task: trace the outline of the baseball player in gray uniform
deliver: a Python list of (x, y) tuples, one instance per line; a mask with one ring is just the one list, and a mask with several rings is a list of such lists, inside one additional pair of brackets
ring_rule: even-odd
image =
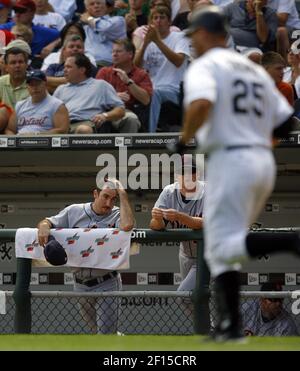
[[(130, 231), (134, 225), (134, 218), (132, 210), (130, 206), (127, 194), (119, 180), (111, 179), (104, 183), (102, 189), (96, 189), (93, 191), (94, 201), (87, 203), (70, 205), (54, 216), (42, 220), (38, 225), (38, 236), (40, 245), (44, 246), (47, 243), (51, 228), (119, 228), (124, 231)], [(93, 333), (117, 333), (118, 309), (118, 302), (116, 299), (107, 297), (102, 303), (98, 300), (84, 299), (80, 299), (80, 310), (83, 316)], [(101, 269), (73, 268), (74, 280), (74, 291), (81, 292), (92, 292), (117, 291), (122, 289), (120, 274), (115, 271), (109, 271)], [(120, 207), (113, 206), (119, 197)]]
[[(287, 312), (283, 307), (283, 298), (265, 298), (253, 299), (251, 303), (247, 305), (243, 318), (243, 325), (245, 336), (297, 336), (298, 333), (296, 325), (290, 313)], [(261, 291), (282, 291), (282, 287), (279, 283), (273, 282), (266, 282), (261, 287)]]
[(184, 78), (185, 110), (182, 138), (174, 149), (180, 152), (184, 151), (184, 146), (195, 134), (201, 151), (208, 153), (204, 216), (205, 257), (212, 275), (215, 279), (215, 295), (218, 317), (214, 337), (216, 341), (241, 340), (241, 332), (239, 306), (239, 263), (245, 258), (283, 250), (299, 253), (299, 233), (287, 233), (264, 235), (256, 233), (248, 233), (248, 228), (257, 218), (273, 188), (276, 170), (272, 149), (272, 136), (279, 137), (287, 136), (293, 122), (291, 108), (284, 97), (279, 93), (273, 82), (263, 69), (236, 52), (225, 49), (228, 29), (227, 20), (219, 7), (207, 6), (193, 13), (186, 34), (191, 37), (193, 46), (198, 57), (191, 64)]
[[(159, 230), (166, 228), (184, 228), (201, 229), (203, 224), (202, 215), (203, 211), (205, 183), (196, 179), (198, 178), (196, 163), (185, 154), (182, 158), (182, 170), (186, 172), (190, 171), (186, 174), (177, 174), (177, 181), (165, 187), (159, 196), (152, 210), (152, 218), (150, 224), (150, 229)], [(180, 243), (179, 257), (180, 271), (182, 280), (177, 290), (180, 291), (191, 291), (195, 288), (196, 280), (196, 261), (197, 245), (195, 241), (185, 241)], [(193, 307), (188, 301), (186, 307), (186, 312), (190, 315)]]

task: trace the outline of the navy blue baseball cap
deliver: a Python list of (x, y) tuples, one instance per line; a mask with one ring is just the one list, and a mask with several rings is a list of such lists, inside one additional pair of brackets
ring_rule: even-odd
[(40, 70), (30, 70), (32, 71), (28, 71), (26, 75), (26, 82), (28, 83), (33, 80), (46, 81), (48, 81), (47, 80), (46, 76), (44, 72)]
[(48, 243), (45, 245), (44, 250), (44, 255), (48, 263), (49, 263), (54, 266), (58, 266), (66, 264), (68, 259), (65, 250), (61, 244), (52, 236), (49, 236)]
[(191, 18), (189, 23), (189, 27), (184, 31), (186, 36), (190, 37), (189, 36), (199, 29), (202, 28), (211, 33), (216, 34), (220, 34), (227, 35), (229, 30), (229, 25), (228, 20), (225, 14), (222, 9), (213, 5), (209, 5), (192, 12)]
[(277, 282), (266, 282), (261, 285), (261, 291), (282, 291), (282, 287), (281, 283)]

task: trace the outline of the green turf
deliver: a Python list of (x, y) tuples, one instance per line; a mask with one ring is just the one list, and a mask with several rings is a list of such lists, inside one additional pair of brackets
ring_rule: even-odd
[(248, 338), (248, 344), (234, 344), (230, 343), (224, 344), (207, 343), (203, 342), (203, 338), (198, 336), (165, 336), (159, 335), (155, 336), (147, 335), (128, 335), (124, 336), (108, 335), (0, 335), (0, 350), (104, 350), (111, 351), (122, 350), (126, 351), (131, 350), (176, 351), (226, 350), (300, 350), (300, 337), (278, 338), (255, 338), (257, 337)]

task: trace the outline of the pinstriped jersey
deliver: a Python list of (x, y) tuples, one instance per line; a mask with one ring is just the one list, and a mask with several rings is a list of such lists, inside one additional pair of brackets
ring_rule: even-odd
[[(195, 200), (185, 200), (180, 192), (179, 183), (177, 182), (166, 186), (161, 193), (154, 206), (155, 207), (165, 209), (174, 209), (178, 211), (186, 214), (193, 217), (202, 217), (203, 212), (204, 198), (204, 194), (205, 186), (204, 182), (198, 181), (197, 187), (199, 190), (199, 197)], [(197, 247), (197, 241), (184, 241), (180, 243), (180, 250), (182, 254), (191, 257), (196, 257)], [(181, 228), (186, 228), (188, 227), (176, 221), (173, 222), (165, 220), (166, 228), (170, 228), (174, 229)]]

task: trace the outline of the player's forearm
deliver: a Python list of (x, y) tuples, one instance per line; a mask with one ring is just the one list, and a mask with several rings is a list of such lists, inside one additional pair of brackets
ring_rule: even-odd
[(203, 125), (207, 118), (209, 114), (212, 104), (210, 101), (201, 99), (196, 101), (192, 102), (186, 110), (184, 118), (182, 138), (182, 142), (186, 144), (192, 138), (199, 128)]
[(192, 229), (199, 229), (203, 228), (203, 218), (199, 217), (193, 217), (188, 215), (184, 213), (179, 213), (178, 221), (182, 224)]
[(124, 190), (119, 190), (120, 206), (120, 229), (124, 231), (129, 231), (133, 229), (135, 222), (135, 221), (131, 207), (129, 203), (128, 197), (126, 191)]

